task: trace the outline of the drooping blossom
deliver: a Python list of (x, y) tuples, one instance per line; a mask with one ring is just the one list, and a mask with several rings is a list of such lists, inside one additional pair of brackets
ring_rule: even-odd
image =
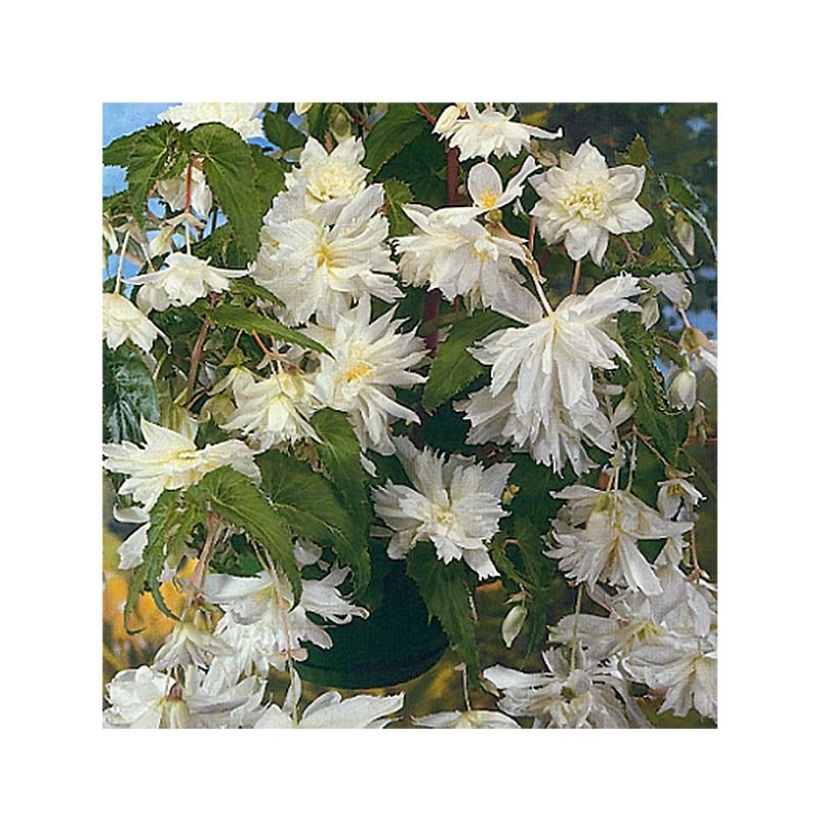
[(399, 438), (396, 442), (398, 456), (413, 486), (396, 485), (388, 479), (386, 486), (373, 488), (375, 511), (393, 532), (388, 548), (388, 555), (395, 559), (403, 558), (420, 541), (432, 541), (437, 557), (445, 563), (461, 559), (482, 578), (499, 575), (489, 556), (488, 547), (490, 539), (498, 532), (500, 519), (508, 514), (501, 506), (501, 496), (514, 464), (496, 464), (486, 468), (472, 459), (453, 454), (448, 458), (427, 448), (419, 451), (407, 439)]
[(129, 299), (118, 293), (103, 293), (103, 338), (110, 349), (115, 350), (128, 339), (149, 354), (154, 341), (158, 335), (167, 338)]
[(203, 103), (184, 103), (170, 108), (158, 115), (159, 120), (173, 123), (186, 132), (201, 124), (208, 123), (220, 123), (236, 131), (245, 139), (264, 137), (261, 120), (257, 117), (265, 110), (266, 103), (228, 103), (207, 102)]
[(514, 106), (509, 106), (506, 113), (497, 110), (491, 105), (486, 105), (481, 112), (474, 103), (467, 103), (465, 107), (466, 119), (460, 110), (454, 111), (452, 107), (445, 109), (442, 113), (433, 130), (440, 135), (440, 139), (447, 139), (450, 147), (459, 149), (462, 160), (480, 156), (486, 159), (492, 154), (498, 157), (509, 155), (515, 156), (535, 138), (552, 140), (562, 137), (562, 131), (550, 132), (540, 128), (513, 121), (516, 111)]
[(253, 452), (242, 442), (234, 440), (207, 445), (199, 450), (194, 441), (179, 433), (148, 421), (144, 417), (141, 422), (141, 430), (145, 440), (144, 446), (129, 442), (103, 444), (103, 452), (106, 457), (102, 465), (111, 472), (129, 475), (119, 491), (123, 495), (133, 494), (135, 501), (150, 510), (164, 490), (182, 489), (196, 484), (205, 474), (224, 466), (229, 466), (256, 481), (260, 480), (260, 473), (253, 460)]

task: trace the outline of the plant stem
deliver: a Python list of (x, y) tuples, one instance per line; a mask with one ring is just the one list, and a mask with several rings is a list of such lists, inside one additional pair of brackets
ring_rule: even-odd
[(575, 262), (575, 264), (572, 281), (571, 289), (570, 294), (576, 294), (578, 289), (580, 279), (581, 267), (581, 261), (580, 259)]
[(423, 103), (415, 103), (417, 108), (427, 120), (431, 125), (435, 126), (436, 122), (436, 118)]
[(210, 321), (207, 316), (204, 320), (192, 351), (191, 360), (186, 389), (186, 404), (190, 404), (193, 395), (198, 367), (201, 359), (205, 340)]
[(570, 664), (570, 668), (573, 672), (576, 667), (576, 660), (578, 640), (577, 638), (579, 618), (583, 596), (584, 584), (579, 584), (574, 613), (574, 619), (571, 651)]

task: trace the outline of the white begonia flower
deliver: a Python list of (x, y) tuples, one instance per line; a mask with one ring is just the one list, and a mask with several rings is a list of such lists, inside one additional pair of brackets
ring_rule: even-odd
[(671, 405), (675, 408), (684, 408), (691, 410), (695, 404), (697, 393), (697, 376), (688, 368), (679, 371), (673, 378), (669, 387), (669, 397)]
[(569, 501), (553, 524), (553, 538), (558, 546), (545, 554), (549, 557), (559, 559), (559, 568), (570, 578), (578, 582), (586, 582), (590, 590), (601, 580), (642, 592), (649, 596), (661, 594), (662, 588), (654, 569), (638, 549), (637, 541), (641, 539), (657, 539), (678, 536), (692, 529), (692, 522), (674, 522), (666, 520), (655, 510), (627, 491), (621, 490), (607, 491), (576, 485), (552, 494), (557, 498)]
[(468, 442), (514, 440), (517, 446), (528, 450), (538, 463), (550, 464), (560, 474), (567, 457), (578, 474), (592, 466), (582, 448), (582, 440), (588, 440), (605, 450), (611, 450), (613, 433), (609, 421), (600, 410), (593, 388), (593, 368), (616, 369), (616, 357), (628, 361), (626, 354), (605, 330), (613, 316), (623, 310), (640, 310), (627, 299), (642, 292), (636, 279), (628, 274), (605, 280), (586, 296), (572, 295), (565, 298), (554, 312), (522, 328), (503, 329), (489, 335), (470, 351), (479, 362), (491, 366), (491, 382), (489, 387), (454, 405), (455, 409), (466, 412), (473, 425)]
[(331, 691), (322, 694), (306, 707), (300, 720), (273, 703), (257, 722), (254, 728), (263, 729), (292, 728), (332, 729), (381, 729), (397, 718), (391, 716), (403, 707), (404, 694), (383, 696), (359, 695), (343, 700), (339, 692)]
[(535, 158), (528, 156), (520, 169), (505, 187), (497, 170), (487, 161), (473, 165), (468, 175), (467, 188), (475, 206), (483, 212), (493, 209), (498, 209), (520, 197), (523, 193), (525, 180), (537, 169)]
[(266, 684), (257, 678), (248, 678), (236, 684), (227, 684), (221, 676), (206, 673), (194, 666), (186, 667), (184, 687), (177, 683), (170, 675), (145, 667), (120, 671), (108, 685), (107, 694), (111, 707), (104, 712), (104, 725), (108, 728), (251, 728), (262, 713), (261, 704)]
[(157, 670), (167, 670), (179, 666), (185, 667), (193, 665), (206, 670), (214, 657), (234, 654), (232, 648), (220, 639), (189, 622), (178, 622), (164, 643), (157, 652), (152, 665)]
[(511, 121), (516, 113), (515, 107), (511, 105), (505, 113), (495, 110), (491, 104), (486, 106), (480, 113), (474, 103), (466, 103), (467, 119), (454, 118), (452, 108), (445, 109), (432, 131), (440, 135), (440, 139), (448, 139), (450, 148), (459, 148), (461, 161), (480, 156), (486, 159), (492, 154), (500, 158), (508, 154), (515, 156), (528, 145), (533, 137), (552, 140), (562, 137), (562, 130), (550, 132), (540, 128)]
[(369, 617), (368, 610), (344, 601), (338, 589), (349, 573), (347, 568), (334, 567), (326, 576), (318, 580), (303, 580), (300, 601), (295, 605), (292, 589), (286, 577), (277, 572), (274, 576), (264, 571), (253, 577), (244, 578), (210, 573), (205, 580), (203, 594), (209, 602), (221, 606), (226, 612), (214, 633), (234, 649), (234, 656), (213, 662), (223, 668), (227, 677), (236, 679), (242, 674), (250, 674), (254, 668), (266, 677), (270, 667), (284, 669), (287, 659), (303, 660), (308, 656), (300, 641), (308, 641), (322, 648), (332, 647), (332, 638), (325, 629), (308, 618), (310, 612), (334, 624), (347, 624), (355, 617)]
[(461, 711), (443, 712), (425, 716), (420, 718), (412, 717), (412, 723), (416, 726), (423, 728), (458, 729), (521, 729), (520, 725), (514, 720), (503, 713), (489, 710), (471, 710), (463, 713)]
[(437, 557), (446, 564), (453, 560), (462, 560), (482, 578), (500, 575), (489, 557), (488, 542), (499, 530), (499, 519), (510, 514), (501, 507), (501, 496), (514, 464), (496, 464), (486, 469), (472, 459), (457, 455), (437, 455), (427, 447), (419, 451), (407, 439), (399, 438), (396, 442), (397, 454), (413, 486), (396, 485), (389, 479), (386, 486), (373, 488), (374, 510), (393, 532), (387, 551), (390, 558), (401, 559), (420, 541), (432, 541)]
[(692, 638), (688, 640), (671, 639), (659, 645), (646, 645), (634, 650), (624, 662), (625, 669), (630, 676), (654, 689), (665, 689), (665, 697), (659, 713), (671, 710), (675, 716), (685, 716), (693, 706), (701, 715), (713, 720), (717, 720), (717, 674), (716, 633), (712, 632), (705, 638)]
[(399, 271), (405, 283), (417, 286), (427, 285), (431, 288), (440, 290), (449, 301), (463, 295), (469, 311), (489, 307), (520, 321), (535, 321), (543, 312), (537, 300), (522, 284), (524, 277), (515, 267), (512, 259), (526, 260), (524, 241), (513, 241), (495, 235), (473, 218), (482, 211), (474, 208), (447, 208), (436, 211), (421, 205), (407, 205), (402, 209), (417, 226), (413, 234), (399, 238), (395, 246), (400, 254)]
[(587, 140), (578, 149), (574, 156), (562, 151), (559, 167), (550, 168), (544, 175), (529, 180), (541, 198), (532, 211), (543, 240), (550, 246), (563, 240), (568, 254), (574, 260), (581, 260), (588, 252), (595, 263), (600, 266), (611, 234), (620, 234), (642, 230), (652, 223), (652, 216), (635, 201), (644, 183), (645, 168), (627, 165), (608, 169), (604, 156)]
[(311, 327), (304, 332), (320, 341), (332, 355), (320, 354), (320, 367), (315, 374), (315, 393), (321, 404), (349, 413), (351, 422), (363, 449), (371, 448), (383, 454), (395, 452), (389, 429), (390, 422), (399, 418), (419, 424), (417, 413), (396, 402), (394, 387), (405, 387), (424, 382), (426, 377), (408, 370), (420, 363), (426, 354), (422, 340), (412, 333), (403, 334), (398, 331), (404, 320), (393, 320), (395, 309), (391, 309), (370, 324), (371, 307), (369, 297), (365, 296), (356, 307), (339, 314), (332, 327)]
[(675, 518), (682, 505), (688, 504), (695, 506), (705, 498), (691, 483), (682, 478), (674, 478), (658, 483), (659, 489), (657, 500), (657, 506), (662, 515), (669, 520)]
[(390, 303), (402, 295), (392, 275), (397, 271), (386, 242), (389, 228), (386, 216), (375, 213), (383, 204), (385, 194), (381, 185), (371, 185), (343, 207), (332, 223), (303, 216), (281, 221), (266, 217), (262, 237), (262, 249), (252, 272), (257, 281), (286, 303), (287, 307), (282, 313), (283, 320), (292, 324), (302, 324), (315, 315), (320, 323), (332, 325), (339, 314), (347, 309), (353, 301), (372, 295)]
[(343, 141), (329, 154), (317, 139), (310, 136), (299, 158), (297, 167), (285, 177), (286, 186), (290, 190), (303, 186), (308, 209), (332, 203), (332, 209), (324, 208), (323, 215), (332, 217), (338, 214), (339, 210), (365, 189), (367, 176), (369, 172), (361, 163), (365, 156), (365, 149), (360, 139), (349, 139)]
[(113, 350), (117, 349), (125, 340), (130, 340), (148, 354), (157, 336), (168, 339), (129, 299), (118, 293), (104, 293), (102, 297), (103, 317), (103, 337), (108, 347)]
[(204, 103), (184, 103), (170, 108), (158, 115), (158, 120), (171, 122), (184, 131), (190, 130), (200, 124), (213, 122), (220, 123), (238, 132), (245, 139), (264, 138), (261, 120), (257, 116), (265, 110), (266, 103), (228, 103), (206, 102)]
[(143, 418), (141, 422), (141, 430), (146, 442), (142, 447), (130, 442), (103, 444), (103, 452), (106, 458), (102, 465), (110, 471), (130, 475), (120, 489), (122, 495), (132, 494), (136, 502), (150, 510), (164, 490), (183, 489), (196, 484), (205, 474), (224, 466), (228, 466), (256, 481), (260, 481), (260, 473), (253, 460), (254, 453), (242, 442), (234, 440), (208, 445), (200, 451), (192, 440), (174, 431), (152, 423)]
[(580, 649), (575, 653), (578, 664), (574, 670), (560, 650), (549, 650), (542, 655), (548, 670), (543, 673), (525, 673), (498, 665), (485, 670), (483, 676), (504, 694), (498, 705), (508, 714), (514, 716), (531, 716), (537, 719), (534, 726), (552, 728), (627, 728), (631, 726), (649, 726), (628, 694), (625, 683), (615, 668), (599, 666)]
[(236, 403), (236, 410), (223, 426), (227, 430), (241, 430), (256, 449), (265, 450), (284, 442), (293, 443), (306, 438), (319, 440), (308, 419), (321, 405), (316, 396), (314, 387), (309, 377), (299, 372), (278, 371), (268, 378), (258, 382), (240, 377), (232, 382), (233, 391)]
[[(159, 195), (170, 207), (174, 211), (182, 211), (185, 207), (187, 184), (187, 169), (179, 176), (174, 178), (161, 180), (158, 184), (157, 189)], [(207, 216), (211, 210), (213, 202), (211, 191), (207, 184), (204, 173), (194, 165), (191, 169), (191, 204), (194, 210), (203, 217)]]
[(687, 292), (686, 282), (680, 274), (676, 273), (661, 273), (653, 275), (647, 276), (646, 280), (653, 288), (657, 288), (673, 305), (677, 305), (682, 302)]
[(170, 306), (187, 306), (211, 292), (225, 292), (230, 286), (229, 279), (244, 276), (247, 271), (216, 268), (210, 265), (209, 261), (181, 252), (176, 252), (169, 255), (165, 261), (166, 267), (159, 271), (136, 276), (127, 280), (127, 284), (138, 284), (143, 286), (138, 296), (141, 304), (159, 311), (165, 310)]

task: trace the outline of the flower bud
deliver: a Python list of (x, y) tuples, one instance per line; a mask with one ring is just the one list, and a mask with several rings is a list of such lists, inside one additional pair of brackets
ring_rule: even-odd
[(344, 107), (335, 103), (329, 107), (328, 122), (329, 128), (334, 138), (339, 142), (346, 140), (352, 136), (352, 119), (350, 115)]
[(303, 102), (299, 103), (294, 103), (294, 111), (297, 116), (301, 116), (307, 113), (307, 112), (311, 107), (314, 103), (308, 103)]
[(520, 604), (515, 606), (509, 611), (504, 620), (501, 628), (502, 638), (507, 648), (510, 648), (515, 639), (520, 633), (527, 616), (527, 608)]
[(632, 417), (635, 411), (635, 404), (631, 397), (627, 393), (614, 410), (612, 418), (612, 426), (616, 428)]
[(649, 329), (657, 323), (660, 317), (659, 305), (656, 298), (650, 297), (641, 304), (641, 317), (644, 328)]
[(452, 128), (461, 115), (461, 111), (458, 105), (451, 105), (444, 109), (439, 118), (433, 130), (436, 133), (444, 133)]
[(695, 233), (692, 225), (682, 212), (678, 211), (675, 215), (672, 231), (678, 243), (688, 256), (693, 257), (695, 253)]
[(672, 381), (669, 390), (669, 397), (673, 407), (680, 408), (685, 406), (689, 411), (694, 407), (696, 399), (697, 389), (697, 380), (695, 374), (690, 370), (686, 369), (679, 372)]

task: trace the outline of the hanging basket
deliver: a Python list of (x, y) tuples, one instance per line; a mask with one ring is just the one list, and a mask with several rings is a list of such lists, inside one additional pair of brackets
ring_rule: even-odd
[(427, 671), (440, 659), (449, 644), (437, 620), (429, 621), (427, 610), (414, 582), (407, 575), (405, 561), (394, 561), (387, 558), (383, 546), (371, 548), (374, 584), (381, 578), (382, 595), (367, 619), (357, 619), (332, 631), (333, 645), (330, 649), (309, 648), (309, 657), (298, 665), (301, 676), (306, 680), (319, 685), (349, 689), (385, 687), (403, 683)]

